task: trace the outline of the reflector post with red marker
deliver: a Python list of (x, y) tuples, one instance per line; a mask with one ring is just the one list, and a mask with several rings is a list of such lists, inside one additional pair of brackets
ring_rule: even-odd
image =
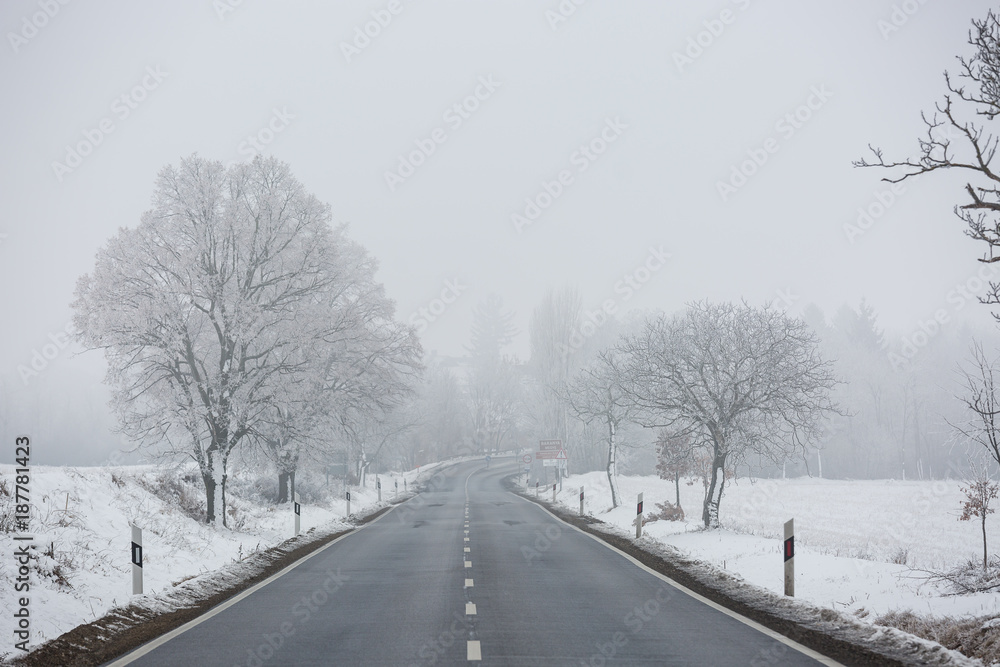
[(638, 540), (641, 536), (642, 530), (643, 502), (643, 493), (639, 493), (637, 500), (636, 532), (636, 537)]
[(784, 541), (783, 545), (784, 569), (784, 592), (786, 596), (794, 596), (794, 520), (792, 519), (784, 523)]

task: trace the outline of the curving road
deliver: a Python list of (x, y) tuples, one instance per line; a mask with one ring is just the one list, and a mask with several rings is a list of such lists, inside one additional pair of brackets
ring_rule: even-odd
[(258, 667), (277, 665), (453, 665), (476, 661), (485, 665), (653, 665), (740, 666), (837, 664), (768, 631), (763, 631), (686, 593), (593, 538), (560, 521), (538, 506), (503, 490), (500, 479), (516, 471), (515, 464), (495, 461), (489, 469), (479, 462), (458, 465), (436, 474), (424, 492), (373, 522), (323, 548), (289, 570), (202, 616), (193, 628), (156, 640), (110, 664), (143, 666), (214, 665)]

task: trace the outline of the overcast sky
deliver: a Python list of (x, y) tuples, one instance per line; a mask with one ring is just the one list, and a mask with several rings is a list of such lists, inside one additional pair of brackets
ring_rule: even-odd
[[(748, 0), (707, 2), (526, 0), (277, 2), (254, 0), (141, 3), (8, 0), (0, 4), (3, 150), (0, 207), (0, 385), (7, 429), (25, 433), (55, 419), (66, 400), (93, 404), (97, 423), (104, 420), (100, 353), (77, 355), (51, 347), (67, 323), (76, 279), (93, 268), (95, 253), (118, 228), (135, 225), (148, 206), (157, 170), (190, 154), (226, 161), (249, 159), (257, 150), (289, 162), (294, 173), (380, 261), (380, 278), (396, 301), (400, 318), (418, 324), (426, 350), (462, 355), (474, 305), (492, 291), (516, 311), (522, 334), (513, 351), (526, 358), (529, 312), (552, 287), (577, 286), (591, 311), (610, 299), (619, 312), (634, 308), (678, 309), (691, 300), (786, 300), (793, 313), (813, 301), (828, 313), (866, 297), (886, 327), (906, 333), (942, 308), (955, 318), (989, 319), (986, 307), (960, 304), (953, 290), (975, 280), (981, 248), (965, 237), (951, 207), (962, 198), (961, 182), (947, 177), (910, 182), (890, 200), (880, 172), (851, 168), (871, 141), (899, 158), (914, 154), (922, 109), (930, 109), (943, 91), (942, 71), (965, 53), (970, 18), (983, 18), (991, 2), (860, 0), (820, 3)], [(867, 229), (845, 230), (865, 207), (880, 212), (877, 192), (888, 205)], [(20, 373), (47, 344), (50, 358), (36, 377)], [(749, 178), (733, 180), (733, 170), (756, 156)], [(451, 303), (442, 311), (435, 301), (446, 289)], [(434, 322), (419, 314), (433, 306)]]

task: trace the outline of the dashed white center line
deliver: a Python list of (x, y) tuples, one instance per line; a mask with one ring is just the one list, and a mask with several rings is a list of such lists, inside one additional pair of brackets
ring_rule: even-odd
[(467, 568), (471, 568), (472, 566), (472, 565), (471, 561), (467, 560), (465, 560), (464, 563), (464, 567)]
[(481, 654), (480, 641), (476, 640), (469, 640), (467, 643), (467, 660), (472, 661), (481, 661)]
[(466, 615), (477, 615), (476, 609), (476, 605), (471, 602), (466, 602)]
[(465, 539), (463, 540), (467, 542), (470, 540), (468, 539), (470, 538), (466, 537), (462, 539)]
[(466, 578), (465, 581), (465, 588), (474, 587), (474, 580), (470, 578)]

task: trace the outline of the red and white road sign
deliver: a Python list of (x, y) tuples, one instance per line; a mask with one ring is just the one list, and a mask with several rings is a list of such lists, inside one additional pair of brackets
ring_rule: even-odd
[(522, 457), (522, 461), (527, 464), (530, 464), (532, 461), (532, 457), (530, 454), (526, 454)]
[(535, 454), (535, 458), (543, 460), (548, 459), (557, 459), (560, 450), (555, 451), (540, 451)]
[(556, 459), (559, 460), (568, 460), (568, 456), (566, 450), (564, 449), (560, 449), (557, 454)]

